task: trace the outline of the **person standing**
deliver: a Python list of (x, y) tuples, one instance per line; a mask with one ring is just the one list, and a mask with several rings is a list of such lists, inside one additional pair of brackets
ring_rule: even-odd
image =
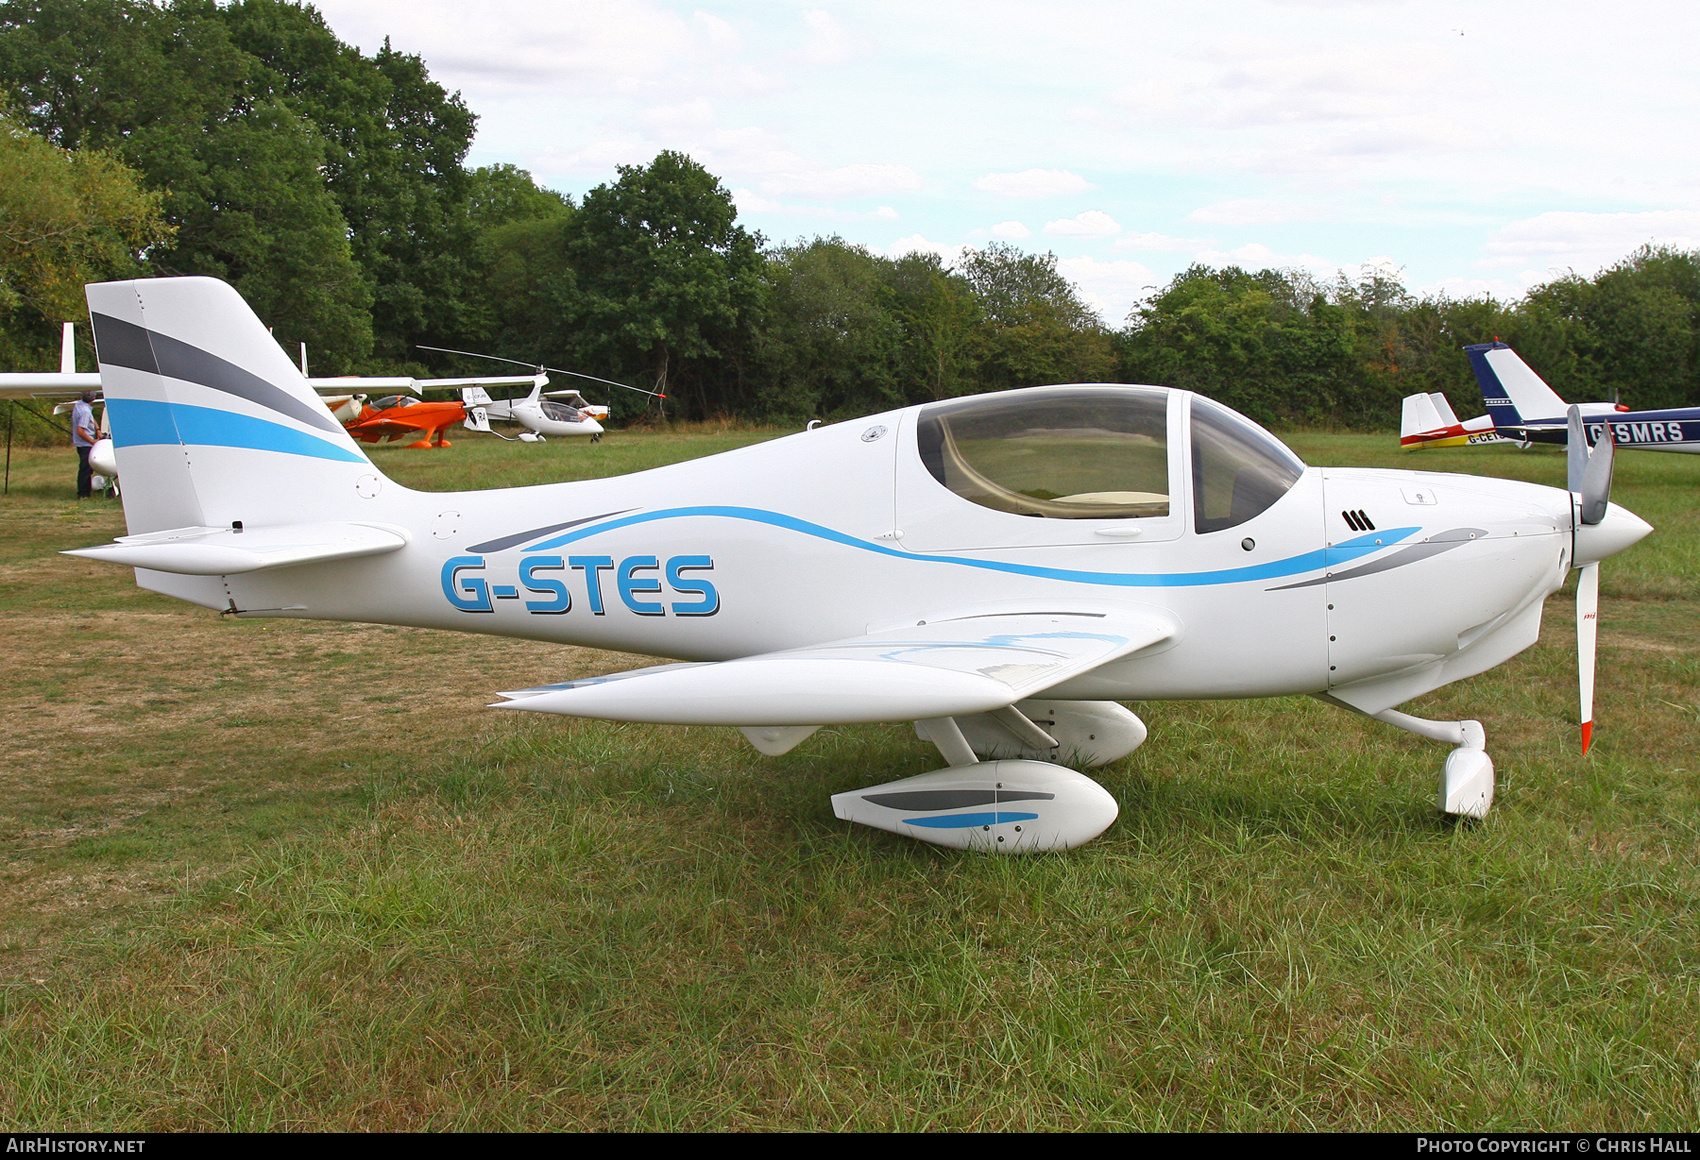
[(77, 481), (77, 499), (90, 498), (92, 494), (92, 470), (89, 459), (91, 449), (99, 437), (92, 410), (93, 391), (85, 391), (77, 402), (73, 404), (71, 415), (72, 443), (79, 457), (79, 467)]

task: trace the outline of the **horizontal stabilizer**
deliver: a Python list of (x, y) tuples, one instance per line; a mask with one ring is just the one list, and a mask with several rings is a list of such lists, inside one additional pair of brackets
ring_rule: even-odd
[(1179, 624), (1164, 611), (1135, 611), (986, 615), (940, 620), (804, 648), (715, 663), (679, 664), (501, 694), (511, 699), (498, 707), (609, 719), (679, 724), (754, 726), (811, 725), (925, 719), (993, 711), (1176, 634)]
[(406, 546), (408, 533), (397, 527), (351, 523), (309, 523), (245, 529), (190, 527), (119, 538), (115, 543), (63, 552), (70, 555), (163, 572), (188, 575), (228, 575), (386, 553)]

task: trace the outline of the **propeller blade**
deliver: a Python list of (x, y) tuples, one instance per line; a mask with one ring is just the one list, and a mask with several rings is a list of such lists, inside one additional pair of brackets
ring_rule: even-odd
[(1577, 589), (1577, 638), (1582, 750), (1585, 756), (1591, 743), (1598, 615), (1599, 563), (1584, 565), (1580, 572)]
[(1589, 451), (1579, 406), (1573, 404), (1568, 408), (1567, 455), (1567, 489), (1575, 494), (1581, 491), (1585, 467), (1589, 457)]
[(1587, 525), (1598, 525), (1605, 516), (1612, 481), (1615, 445), (1611, 424), (1602, 424), (1602, 432), (1598, 441), (1590, 453), (1582, 475), (1580, 491), (1582, 496), (1581, 522)]

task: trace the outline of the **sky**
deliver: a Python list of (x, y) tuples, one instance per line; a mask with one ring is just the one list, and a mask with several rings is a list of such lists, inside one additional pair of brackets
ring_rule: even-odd
[(777, 244), (835, 235), (885, 255), (928, 249), (947, 257), (996, 241), (1050, 253), (1110, 326), (1189, 264), (1304, 268), (1324, 278), (1381, 266), (1415, 292), (1511, 297), (1570, 269), (1589, 276), (1647, 242), (1700, 249), (1700, 4), (1551, 0), (1215, 0), (1208, 4), (1050, 0), (666, 3), (659, 0), (314, 0), (337, 35), (371, 53), (384, 43), (423, 57), (436, 81), (459, 92), (480, 121), (468, 164), (515, 163), (574, 199), (667, 148), (688, 153), (732, 190), (742, 223)]

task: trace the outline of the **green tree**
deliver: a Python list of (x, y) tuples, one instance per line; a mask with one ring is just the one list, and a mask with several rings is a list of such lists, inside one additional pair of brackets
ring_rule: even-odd
[(324, 183), (324, 139), (277, 95), (277, 78), (262, 62), (233, 42), (220, 10), (211, 0), (181, 0), (166, 8), (131, 0), (9, 0), (0, 6), (0, 73), (18, 94), (29, 125), (66, 149), (109, 149), (142, 174), (148, 186), (163, 193), (163, 210), (176, 235), (147, 255), (154, 272), (212, 274), (228, 279), (287, 340), (307, 340), (321, 365), (350, 370), (370, 354), (370, 290), (353, 261), (345, 222)]
[(18, 95), (28, 124), (64, 147), (113, 149), (164, 194), (167, 219), (179, 227), (173, 247), (153, 255), (161, 271), (228, 272), (255, 305), (294, 303), (289, 317), (267, 318), (316, 347), (318, 360), (349, 369), (368, 360), (374, 324), (379, 354), (391, 363), (412, 357), (418, 339), (456, 340), (478, 325), (480, 281), (472, 265), (464, 158), (476, 120), (459, 99), (432, 82), (420, 58), (385, 47), (370, 58), (338, 40), (311, 6), (279, 0), (245, 0), (223, 7), (211, 0), (176, 0), (164, 6), (137, 0), (5, 0), (0, 5), (0, 75)]
[(886, 274), (893, 291), (895, 311), (905, 330), (905, 374), (909, 402), (938, 400), (970, 392), (978, 382), (976, 353), (983, 316), (981, 306), (966, 278), (946, 269), (937, 254), (911, 253), (891, 263)]
[(479, 285), (468, 306), (466, 348), (531, 361), (541, 361), (547, 352), (558, 347), (551, 322), (554, 309), (552, 290), (570, 276), (566, 255), (567, 235), (575, 209), (569, 197), (537, 186), (528, 172), (511, 165), (499, 165), (473, 170), (468, 179), (467, 216), (473, 240), (470, 261)]
[(1176, 276), (1166, 288), (1133, 312), (1125, 351), (1125, 373), (1135, 380), (1195, 390), (1234, 407), (1260, 422), (1350, 423), (1361, 420), (1364, 408), (1357, 336), (1348, 311), (1330, 301), (1314, 282), (1269, 269), (1252, 274), (1233, 266), (1217, 271), (1197, 264)]
[(140, 254), (150, 247), (170, 242), (171, 232), (161, 217), (159, 195), (143, 190), (138, 176), (109, 154), (95, 151), (76, 153), (59, 149), (6, 115), (0, 115), (0, 313), (9, 348), (4, 356), (11, 365), (19, 367), (36, 348), (35, 336), (54, 337), (60, 322), (78, 320), (85, 314), (84, 283), (128, 276), (140, 269)]
[(388, 41), (371, 58), (339, 40), (312, 6), (280, 0), (241, 0), (217, 11), (234, 44), (262, 66), (271, 92), (318, 131), (325, 144), (322, 178), (346, 225), (351, 254), (371, 290), (375, 352), (386, 366), (421, 359), (417, 343), (457, 345), (476, 334), (482, 321), (472, 252), (474, 241), (467, 210), (468, 178), (462, 164), (477, 122), (460, 98), (433, 82), (421, 57), (392, 50)]
[(1637, 409), (1700, 404), (1700, 252), (1648, 246), (1642, 248), (1588, 280), (1573, 273), (1532, 289), (1520, 305), (1510, 340), (1563, 397), (1574, 400), (1616, 398)]
[(570, 268), (553, 285), (559, 347), (612, 379), (628, 375), (667, 393), (681, 411), (698, 417), (739, 412), (750, 404), (750, 360), (763, 300), (761, 239), (738, 226), (731, 196), (714, 176), (684, 154), (667, 151), (647, 166), (620, 166), (618, 180), (591, 190), (572, 219), (565, 249)]
[(231, 283), (285, 344), (306, 342), (320, 368), (342, 370), (364, 363), (372, 347), (371, 292), (351, 254), (345, 223), (317, 178), (324, 145), (316, 133), (279, 102), (267, 101), (237, 118), (211, 123), (194, 147), (195, 170), (171, 183), (167, 200), (178, 230), (177, 244), (154, 252), (151, 262), (160, 273), (211, 275)]
[(761, 336), (764, 375), (756, 406), (764, 415), (789, 419), (854, 415), (902, 405), (907, 402), (901, 381), (905, 329), (894, 308), (896, 296), (888, 282), (889, 261), (835, 237), (780, 248), (769, 253), (765, 272), (769, 287), (768, 312)]
[(1054, 383), (1103, 381), (1116, 373), (1117, 361), (1112, 340), (1093, 311), (1082, 302), (1075, 287), (1058, 270), (1055, 254), (1031, 255), (1007, 244), (993, 243), (983, 250), (968, 250), (955, 268), (975, 297), (982, 321), (977, 344), (979, 389), (998, 389)]

